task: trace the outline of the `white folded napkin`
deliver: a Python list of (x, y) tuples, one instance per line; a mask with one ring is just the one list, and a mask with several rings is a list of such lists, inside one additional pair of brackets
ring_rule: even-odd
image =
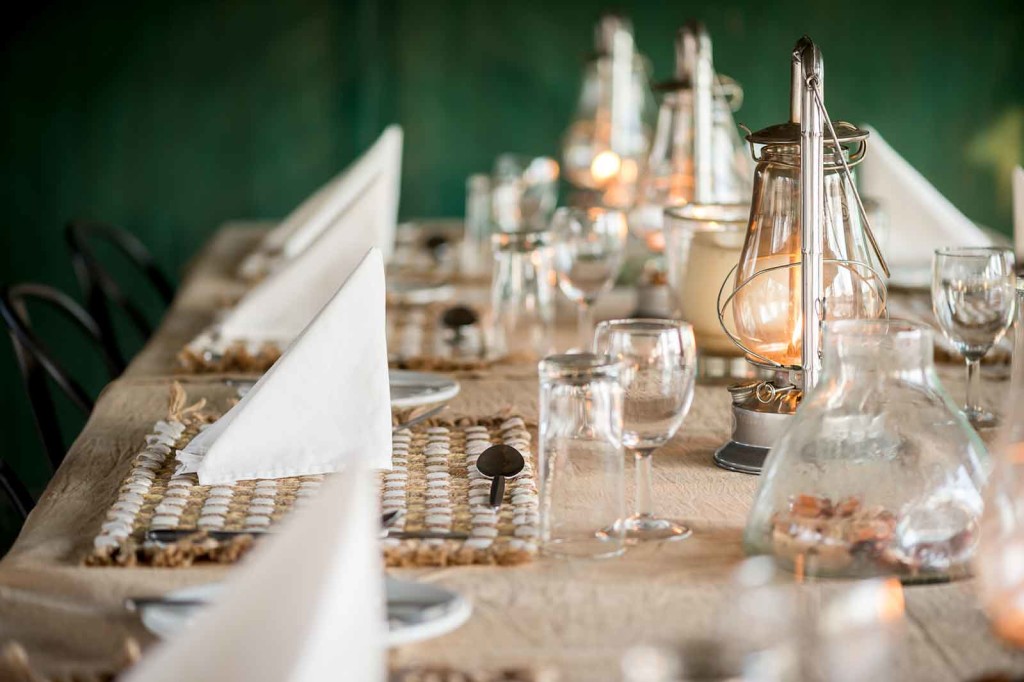
[(368, 202), (358, 202), (345, 213), (344, 222), (323, 233), (313, 247), (304, 251), (249, 291), (219, 323), (217, 331), (222, 343), (237, 341), (274, 343), (283, 349), (304, 329), (349, 276), (368, 250), (375, 247), (372, 233), (363, 228), (375, 208)]
[(354, 467), (324, 484), (320, 493), (306, 508), (296, 511), (275, 536), (265, 539), (227, 579), (213, 606), (197, 614), (186, 629), (148, 652), (124, 678), (129, 682), (195, 681), (318, 682), (325, 680), (377, 681), (386, 679), (386, 622), (382, 567), (378, 542), (379, 514), (372, 474), (363, 467)]
[(1017, 266), (1024, 264), (1024, 168), (1017, 166), (1013, 170), (1012, 179), (1013, 219), (1014, 233), (1014, 243)]
[(874, 128), (867, 127), (871, 133), (866, 156), (858, 170), (861, 192), (864, 196), (878, 200), (882, 210), (888, 217), (889, 232), (883, 252), (890, 265), (896, 268), (913, 268), (930, 267), (934, 249), (947, 246), (990, 246), (993, 242), (989, 236), (962, 213), (889, 145)]
[(244, 479), (275, 478), (335, 472), (356, 461), (378, 468), (390, 468), (391, 418), (385, 325), (385, 290), (383, 261), (379, 249), (370, 250), (333, 297), (278, 360), (234, 408), (201, 432), (178, 453), (179, 473), (197, 473), (201, 485), (228, 484)]
[[(343, 171), (308, 198), (263, 239), (259, 247), (239, 268), (243, 277), (264, 275), (272, 254), (286, 262), (306, 250), (330, 228), (368, 230), (372, 235), (371, 244), (379, 247), (387, 260), (393, 251), (399, 201), (403, 134), (401, 126), (392, 125), (385, 130), (371, 148)], [(344, 217), (358, 203), (366, 204), (366, 210), (361, 211), (358, 223)]]

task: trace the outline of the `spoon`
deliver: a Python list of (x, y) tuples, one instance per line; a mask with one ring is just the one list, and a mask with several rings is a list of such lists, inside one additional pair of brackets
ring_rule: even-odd
[(492, 478), (489, 501), (491, 507), (498, 509), (504, 496), (505, 480), (519, 474), (525, 466), (525, 461), (521, 453), (512, 446), (502, 444), (492, 446), (483, 451), (479, 456), (476, 463), (477, 469), (486, 476)]

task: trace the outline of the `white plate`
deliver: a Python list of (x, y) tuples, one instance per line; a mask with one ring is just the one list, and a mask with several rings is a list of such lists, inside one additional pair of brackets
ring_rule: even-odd
[(460, 392), (460, 385), (455, 381), (447, 377), (437, 374), (392, 369), (390, 375), (391, 406), (398, 408), (408, 408), (451, 400)]
[[(460, 391), (459, 383), (449, 378), (436, 374), (393, 369), (389, 371), (391, 402), (391, 406), (397, 408), (410, 408), (452, 400)], [(239, 398), (243, 397), (254, 385), (255, 381), (230, 380), (229, 384), (235, 387)]]
[[(427, 583), (405, 581), (387, 577), (385, 584), (388, 601), (389, 618), (387, 644), (389, 648), (435, 638), (459, 628), (473, 612), (471, 603), (456, 593)], [(170, 638), (186, 627), (193, 616), (203, 607), (163, 606), (154, 604), (141, 608), (141, 619), (144, 626), (152, 633), (162, 638)], [(167, 599), (214, 601), (221, 588), (220, 583), (209, 583), (170, 592), (165, 595)], [(398, 620), (397, 616), (408, 611), (410, 602), (420, 616), (419, 622), (411, 623)]]

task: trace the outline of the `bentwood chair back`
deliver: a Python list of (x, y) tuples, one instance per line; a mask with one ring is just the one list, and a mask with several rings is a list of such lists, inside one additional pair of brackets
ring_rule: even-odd
[(23, 522), (34, 506), (34, 501), (27, 488), (22, 481), (6, 462), (0, 459), (0, 488), (7, 499), (11, 507)]
[(102, 223), (72, 219), (66, 227), (65, 238), (71, 253), (72, 264), (81, 289), (86, 308), (95, 320), (109, 351), (125, 359), (124, 344), (119, 341), (114, 324), (114, 309), (120, 309), (143, 341), (148, 340), (154, 329), (137, 299), (129, 296), (97, 255), (96, 245), (100, 242), (110, 244), (142, 274), (166, 308), (173, 301), (175, 287), (157, 265), (149, 251), (137, 237), (126, 230)]
[(44, 305), (58, 313), (98, 349), (110, 379), (114, 378), (123, 371), (124, 365), (119, 356), (112, 352), (103, 341), (98, 324), (79, 304), (61, 291), (45, 285), (26, 283), (0, 289), (0, 314), (11, 338), (16, 358), (30, 402), (36, 426), (51, 468), (55, 470), (63, 460), (66, 448), (61, 432), (57, 408), (51, 386), (61, 391), (72, 405), (86, 417), (92, 412), (93, 399), (82, 385), (71, 376), (52, 353), (51, 346), (43, 342), (33, 325), (29, 316), (28, 304)]

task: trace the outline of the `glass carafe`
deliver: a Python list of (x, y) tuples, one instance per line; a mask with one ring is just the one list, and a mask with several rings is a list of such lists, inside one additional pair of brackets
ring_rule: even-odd
[(940, 384), (933, 367), (933, 337), (930, 328), (901, 320), (861, 320), (826, 321), (823, 336), (823, 366), (819, 384), (804, 398), (791, 423), (768, 456), (745, 532), (745, 545), (750, 553), (774, 555), (780, 565), (801, 575), (835, 577), (897, 576), (906, 582), (951, 579), (966, 576), (978, 539), (987, 456), (984, 446)]
[(487, 337), (488, 355), (494, 358), (513, 356), (525, 360), (539, 360), (552, 351), (555, 310), (555, 276), (553, 266), (553, 253), (547, 231), (524, 232), (498, 233), (492, 236), (494, 262), (491, 292), (491, 306)]

